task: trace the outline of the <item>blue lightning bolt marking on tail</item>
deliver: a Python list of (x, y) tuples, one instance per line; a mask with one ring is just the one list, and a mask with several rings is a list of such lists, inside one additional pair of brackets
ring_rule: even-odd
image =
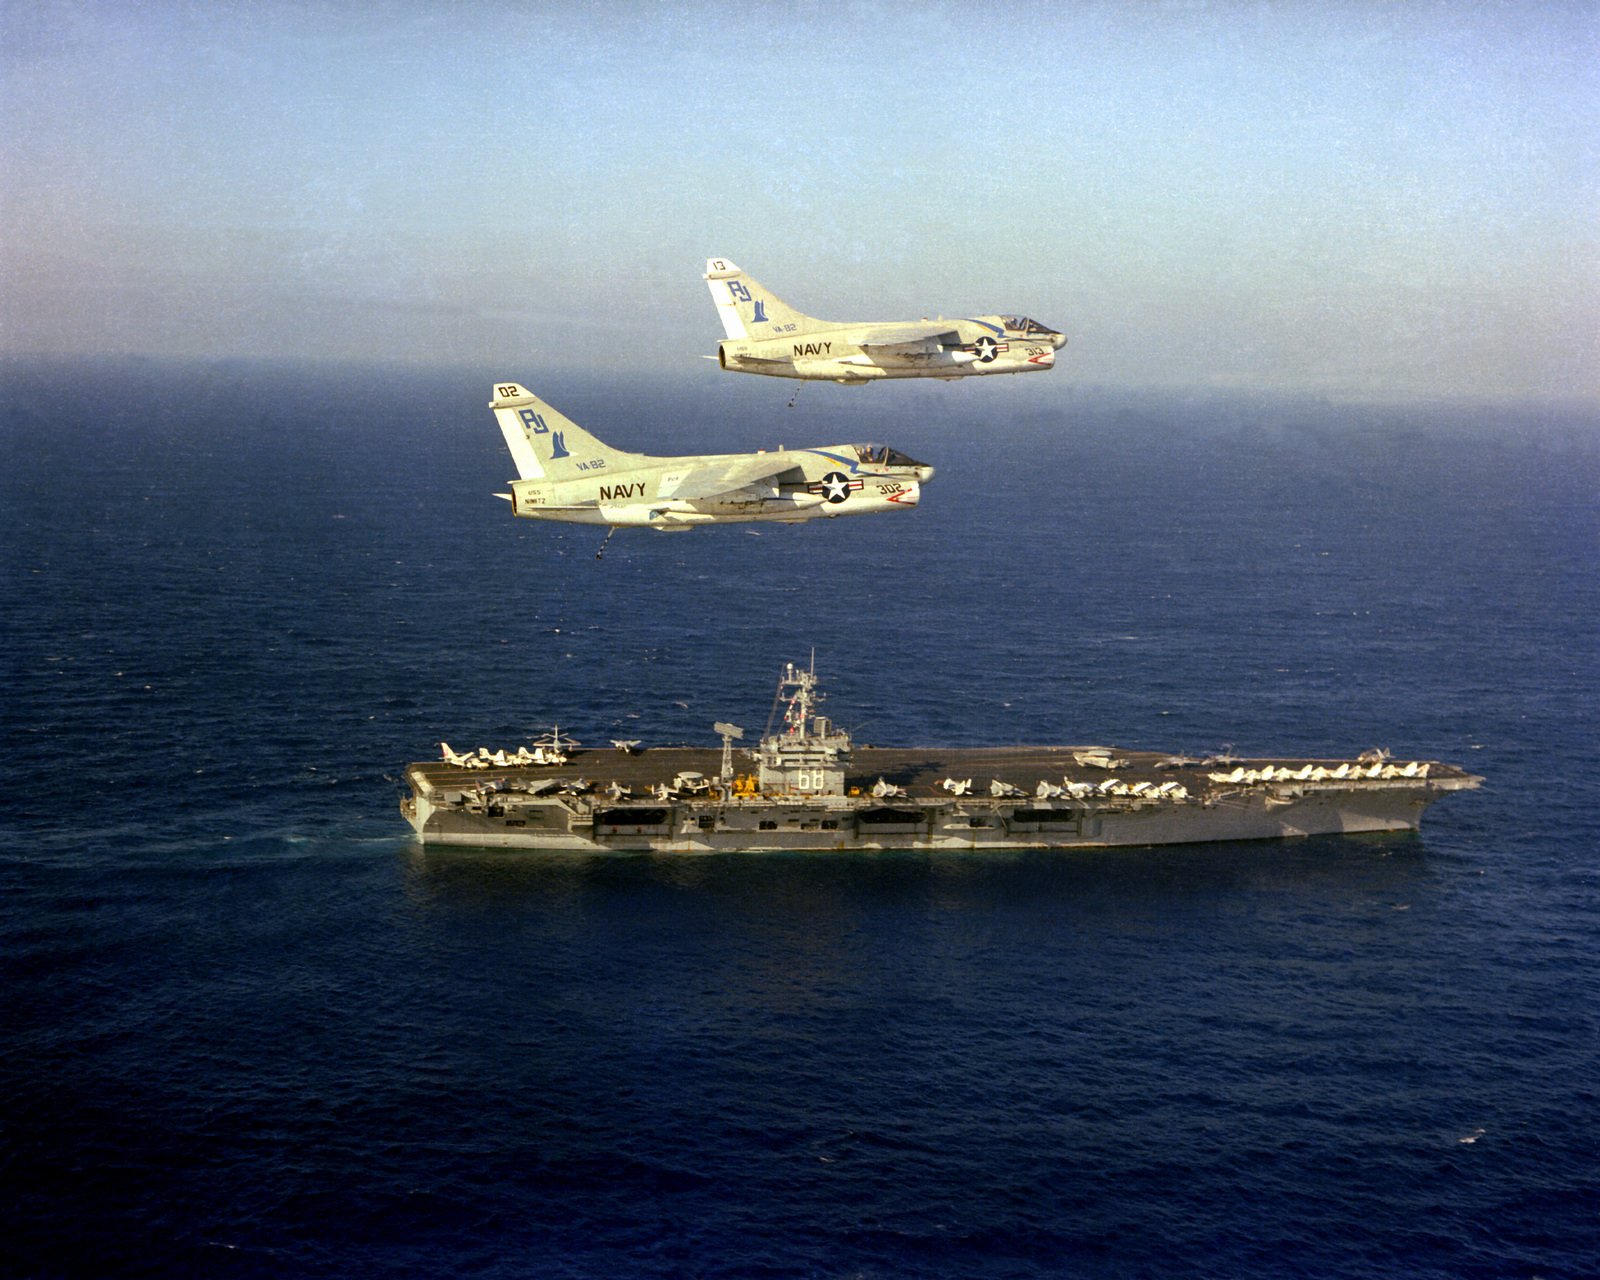
[(563, 458), (571, 456), (564, 443), (564, 432), (555, 432), (552, 436), (552, 460)]

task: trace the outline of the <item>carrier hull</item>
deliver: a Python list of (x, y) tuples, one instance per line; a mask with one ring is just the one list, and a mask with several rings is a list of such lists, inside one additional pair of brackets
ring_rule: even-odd
[[(402, 811), (423, 844), (561, 851), (674, 853), (1092, 848), (1289, 838), (1338, 833), (1415, 831), (1427, 806), (1449, 792), (1477, 787), (1481, 779), (1439, 762), (1409, 763), (1417, 777), (1381, 776), (1402, 766), (1346, 761), (1292, 759), (1173, 763), (1167, 756), (1102, 748), (1046, 747), (960, 750), (856, 748), (838, 792), (741, 794), (717, 781), (698, 794), (655, 794), (684, 774), (716, 778), (719, 752), (681, 748), (655, 750), (636, 756), (600, 751), (579, 753), (560, 766), (466, 769), (432, 762), (409, 765)], [(1116, 768), (1079, 764), (1079, 757), (1106, 751)], [(1332, 773), (1360, 768), (1360, 778), (1295, 778), (1294, 774)], [(564, 794), (583, 774), (596, 780), (580, 792)], [(967, 794), (956, 794), (945, 782), (972, 783)], [(606, 788), (627, 789), (626, 798), (613, 798)], [(1054, 788), (1064, 793), (1041, 799), (1039, 791)]]

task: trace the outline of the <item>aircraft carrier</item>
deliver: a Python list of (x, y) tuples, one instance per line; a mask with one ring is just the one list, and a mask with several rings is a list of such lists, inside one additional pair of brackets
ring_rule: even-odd
[(960, 850), (1134, 846), (1416, 830), (1426, 807), (1446, 793), (1477, 788), (1483, 779), (1451, 764), (1393, 758), (1378, 749), (1351, 760), (1198, 758), (1106, 747), (885, 748), (853, 745), (849, 734), (820, 713), (816, 672), (788, 664), (780, 676), (766, 732), (755, 750), (735, 747), (744, 730), (719, 722), (722, 748), (663, 747), (641, 750), (635, 741), (584, 751), (557, 732), (531, 748), (456, 753), (443, 743), (444, 759), (407, 765), (400, 808), (423, 844), (561, 851), (754, 852), (825, 850)]

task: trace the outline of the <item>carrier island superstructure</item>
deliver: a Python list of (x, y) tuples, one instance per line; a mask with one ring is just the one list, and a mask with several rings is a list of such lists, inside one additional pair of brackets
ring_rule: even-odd
[(788, 664), (779, 679), (771, 717), (756, 750), (734, 747), (744, 734), (736, 725), (718, 723), (722, 747), (661, 747), (642, 750), (632, 741), (583, 751), (559, 734), (532, 748), (458, 753), (443, 744), (443, 759), (408, 765), (400, 808), (423, 844), (561, 851), (750, 852), (822, 850), (1088, 848), (1416, 830), (1426, 806), (1447, 793), (1475, 788), (1483, 780), (1451, 764), (1394, 758), (1376, 749), (1349, 760), (1200, 758), (1104, 747), (901, 748), (853, 745), (850, 734), (821, 713), (815, 670)]

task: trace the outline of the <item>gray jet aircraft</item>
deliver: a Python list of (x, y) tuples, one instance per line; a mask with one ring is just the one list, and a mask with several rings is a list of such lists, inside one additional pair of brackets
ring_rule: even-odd
[(716, 357), (724, 370), (790, 378), (832, 380), (845, 384), (862, 384), (882, 378), (929, 377), (947, 379), (980, 374), (1018, 373), (1053, 368), (1055, 352), (1067, 343), (1064, 335), (1026, 317), (992, 315), (964, 319), (899, 322), (832, 322), (819, 320), (794, 310), (727, 259), (708, 259), (705, 276), (727, 336)]
[(607, 542), (617, 527), (646, 527), (672, 532), (701, 524), (758, 521), (801, 522), (809, 519), (910, 509), (918, 504), (921, 485), (931, 479), (934, 469), (884, 445), (846, 445), (742, 454), (657, 457), (611, 449), (517, 383), (498, 383), (490, 404), (519, 474), (506, 498), (518, 517), (608, 526)]

